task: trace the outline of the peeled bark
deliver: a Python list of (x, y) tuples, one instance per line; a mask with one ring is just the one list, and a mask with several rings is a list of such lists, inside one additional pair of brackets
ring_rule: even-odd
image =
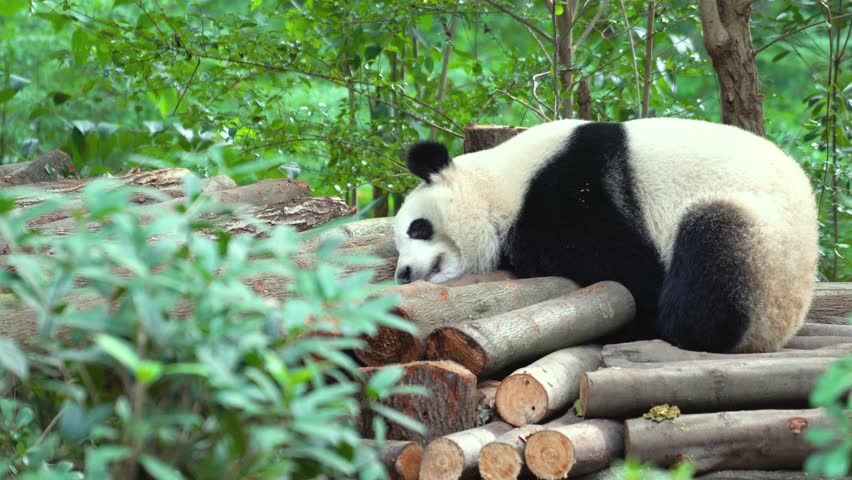
[[(424, 436), (394, 423), (388, 423), (387, 438), (397, 440), (429, 441), (441, 436), (475, 427), (479, 402), (476, 377), (469, 371), (452, 362), (414, 362), (402, 365), (404, 374), (398, 385), (421, 385), (429, 391), (430, 396), (404, 394), (392, 396), (381, 403), (420, 422), (428, 429)], [(372, 422), (375, 416), (367, 410), (361, 416), (362, 436), (373, 437)], [(366, 367), (361, 370), (369, 377), (382, 368)]]
[(624, 450), (624, 426), (622, 422), (611, 420), (586, 420), (579, 423), (555, 428), (551, 428), (535, 433), (529, 437), (524, 451), (525, 463), (535, 477), (541, 479), (554, 480), (577, 476), (602, 470), (615, 460), (622, 458)]
[(496, 421), (483, 426), (450, 434), (434, 440), (427, 445), (422, 458), (420, 470), (420, 480), (452, 480), (469, 477), (476, 474), (478, 466), (479, 453), (483, 446), (493, 441), (499, 436), (509, 431), (513, 428), (504, 422)]
[(765, 138), (764, 119), (759, 75), (756, 64), (750, 29), (751, 2), (740, 0), (699, 0), (705, 49), (711, 58), (719, 82), (721, 110), (721, 123), (737, 126)]
[(473, 322), (466, 322), (437, 329), (426, 340), (427, 358), (453, 360), (465, 366), (478, 375), (487, 375), (526, 361), (543, 356), (560, 349), (582, 344), (618, 330), (635, 317), (635, 302), (627, 289), (618, 283), (608, 281), (598, 283), (563, 296)]
[(362, 238), (367, 239), (382, 236), (392, 240), (394, 231), (393, 226), (393, 217), (379, 217), (346, 222), (333, 228), (324, 229), (316, 232), (312, 231), (304, 233), (305, 241), (305, 248), (316, 248), (325, 240), (332, 236), (339, 236), (345, 239), (355, 239)]
[(572, 281), (561, 277), (537, 277), (527, 279), (490, 282), (450, 287), (443, 286), (435, 289), (424, 289), (418, 294), (406, 297), (393, 309), (393, 313), (411, 322), (418, 329), (416, 334), (388, 328), (380, 328), (376, 335), (366, 339), (366, 348), (355, 352), (357, 357), (365, 364), (374, 366), (411, 361), (422, 358), (425, 351), (424, 339), (437, 328), (458, 323), (467, 320), (475, 320), (532, 305), (576, 290), (579, 286)]
[(816, 385), (817, 380), (835, 358), (804, 358), (793, 361), (781, 358), (756, 360), (746, 359), (688, 362), (670, 366), (662, 365), (656, 368), (638, 369), (607, 368), (584, 374), (581, 381), (580, 398), (585, 417), (623, 418), (640, 415), (657, 405), (666, 404), (677, 405), (684, 413), (769, 408), (801, 408), (807, 406), (810, 393)]
[(512, 425), (517, 426), (537, 423), (564, 410), (578, 398), (580, 379), (583, 373), (597, 369), (601, 363), (600, 347), (596, 345), (582, 345), (555, 351), (543, 357), (526, 367), (517, 370), (503, 380), (497, 390), (496, 405), (498, 413), (503, 420)]
[(539, 431), (574, 424), (584, 420), (571, 409), (562, 416), (542, 425), (530, 424), (510, 430), (484, 446), (480, 452), (478, 470), (483, 480), (502, 480), (517, 479), (520, 475), (529, 473), (525, 466), (524, 457), (524, 449), (529, 436)]
[(511, 127), (495, 125), (469, 125), (464, 128), (463, 153), (470, 153), (490, 149), (502, 143), (527, 129), (523, 127)]
[(690, 351), (678, 348), (662, 340), (649, 340), (606, 345), (602, 347), (601, 354), (604, 367), (644, 368), (664, 366), (677, 362), (736, 360), (785, 359), (790, 360), (801, 358), (817, 358), (822, 357), (837, 358), (852, 352), (852, 345), (831, 349), (807, 351), (797, 351), (785, 350), (780, 352), (758, 353), (726, 354)]
[(407, 284), (396, 285), (389, 289), (405, 298), (412, 297), (416, 297), (424, 293), (431, 292), (436, 292), (446, 288), (471, 285), (482, 283), (505, 281), (511, 280), (515, 278), (511, 273), (503, 271), (496, 271), (496, 272), (481, 274), (471, 274), (465, 275), (457, 279), (439, 283), (433, 283), (422, 280), (418, 280)]
[(641, 418), (626, 420), (626, 455), (634, 457), (644, 463), (652, 463), (662, 467), (668, 467), (686, 461), (692, 462), (697, 473), (714, 470), (741, 469), (800, 469), (804, 461), (816, 449), (805, 437), (807, 429), (830, 427), (834, 422), (822, 409), (807, 409), (803, 410), (762, 410), (683, 415), (673, 420), (657, 422)]
[(34, 160), (30, 161), (4, 165), (0, 165), (0, 187), (30, 184), (54, 180), (59, 178), (66, 177), (73, 172), (74, 168), (69, 155), (59, 150), (52, 150)]
[[(342, 199), (335, 197), (300, 197), (259, 206), (251, 206), (244, 212), (253, 220), (269, 227), (277, 225), (288, 225), (300, 232), (317, 227), (338, 218), (354, 214), (356, 209), (347, 205)], [(240, 234), (258, 235), (259, 231), (251, 222), (238, 218), (229, 217), (215, 220), (215, 222), (221, 229), (233, 235)]]

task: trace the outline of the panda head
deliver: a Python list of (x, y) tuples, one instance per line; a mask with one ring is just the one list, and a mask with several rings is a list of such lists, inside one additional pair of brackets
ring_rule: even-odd
[(443, 144), (425, 141), (412, 146), (407, 153), (407, 166), (411, 172), (424, 181), (410, 193), (396, 215), (394, 221), (395, 243), (399, 254), (395, 278), (402, 283), (423, 280), (438, 283), (458, 278), (464, 274), (484, 271), (496, 261), (497, 237), (493, 227), (489, 223), (484, 192), (490, 191), (490, 182), (483, 172), (462, 168), (459, 161), (462, 157), (452, 160), (447, 149)]

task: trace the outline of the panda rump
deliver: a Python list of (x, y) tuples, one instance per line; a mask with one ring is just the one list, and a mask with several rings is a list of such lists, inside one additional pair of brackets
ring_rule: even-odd
[[(799, 165), (770, 141), (736, 127), (695, 120), (655, 118), (613, 123), (561, 120), (531, 127), (496, 147), (450, 158), (446, 148), (433, 142), (417, 144), (408, 152), (409, 169), (425, 181), (411, 192), (395, 217), (395, 240), (399, 253), (398, 272), (407, 271), (406, 281), (423, 279), (439, 283), (465, 274), (507, 269), (522, 277), (561, 275), (584, 285), (606, 280), (621, 282), (635, 296), (638, 314), (622, 339), (659, 338), (685, 349), (714, 352), (774, 351), (782, 347), (803, 322), (810, 303), (818, 259), (817, 207), (809, 180)], [(429, 235), (408, 235), (415, 220), (418, 231), (428, 230)]]

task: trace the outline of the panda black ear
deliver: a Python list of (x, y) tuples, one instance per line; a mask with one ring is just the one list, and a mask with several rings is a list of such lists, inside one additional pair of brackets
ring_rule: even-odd
[(423, 141), (415, 144), (408, 150), (407, 157), (407, 165), (410, 171), (422, 179), (427, 183), (430, 183), (430, 176), (441, 171), (451, 163), (451, 159), (447, 147), (441, 143), (432, 141)]

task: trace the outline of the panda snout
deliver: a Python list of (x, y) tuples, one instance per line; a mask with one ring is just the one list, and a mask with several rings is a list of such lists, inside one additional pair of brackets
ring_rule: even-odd
[(403, 284), (407, 284), (411, 282), (411, 278), (412, 270), (410, 266), (405, 266), (397, 269), (395, 276), (398, 282)]

